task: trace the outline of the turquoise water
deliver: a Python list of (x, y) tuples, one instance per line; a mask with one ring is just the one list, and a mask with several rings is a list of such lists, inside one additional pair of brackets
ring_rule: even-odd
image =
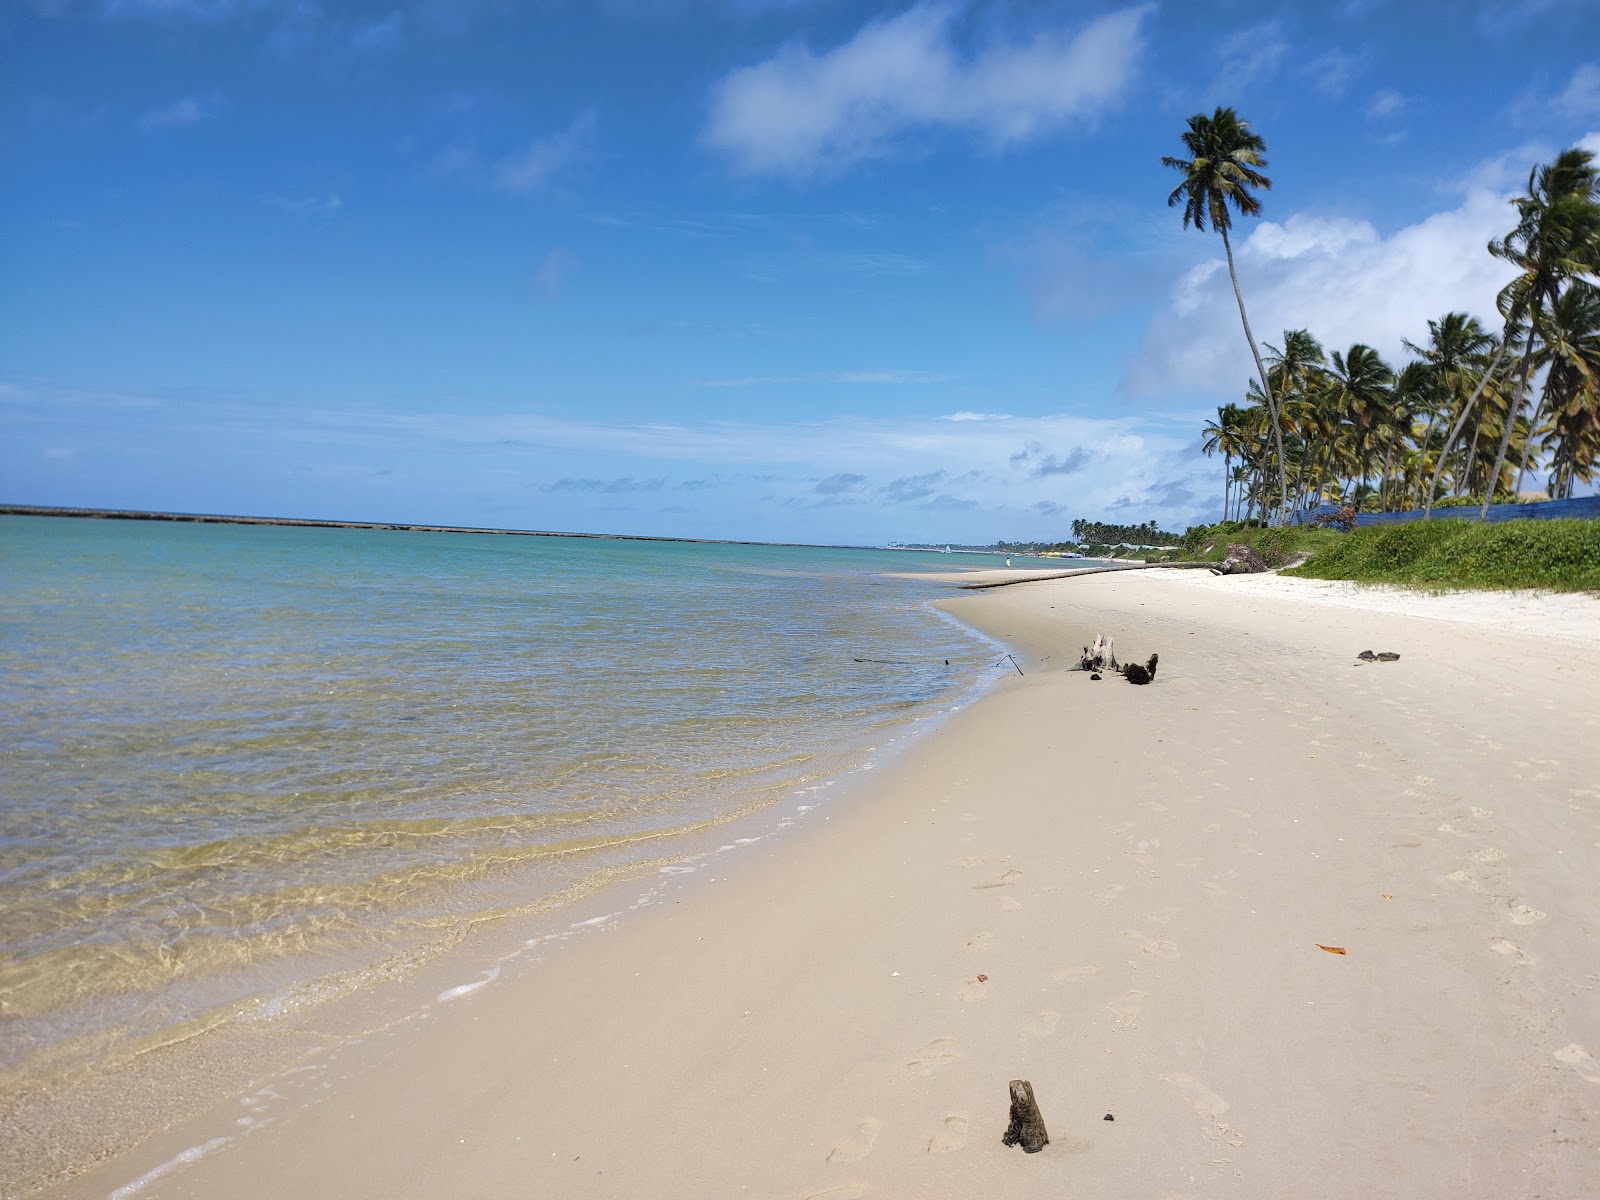
[(674, 836), (768, 805), (839, 772), (896, 729), (948, 707), (993, 672), (997, 650), (924, 603), (949, 587), (883, 572), (999, 563), (990, 556), (0, 516), (0, 1072), (73, 1065), (319, 973), (443, 944), (484, 915), (509, 911), (628, 853), (670, 855)]

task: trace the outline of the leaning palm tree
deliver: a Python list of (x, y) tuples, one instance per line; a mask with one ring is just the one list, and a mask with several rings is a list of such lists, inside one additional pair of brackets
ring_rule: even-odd
[(1255, 361), (1273, 431), (1279, 491), (1279, 522), (1288, 514), (1287, 477), (1280, 416), (1256, 342), (1251, 331), (1239, 284), (1229, 234), (1232, 222), (1230, 207), (1243, 215), (1258, 216), (1263, 208), (1251, 189), (1270, 190), (1272, 183), (1259, 169), (1266, 166), (1264, 141), (1232, 108), (1218, 107), (1210, 118), (1200, 112), (1188, 119), (1188, 129), (1181, 137), (1190, 158), (1163, 157), (1162, 165), (1183, 172), (1183, 181), (1169, 194), (1169, 208), (1184, 203), (1184, 227), (1215, 228), (1222, 237), (1231, 279), (1245, 334)]
[(1490, 253), (1513, 264), (1520, 273), (1500, 292), (1499, 305), (1508, 322), (1528, 320), (1530, 330), (1479, 519), (1485, 520), (1526, 391), (1534, 350), (1546, 313), (1570, 281), (1600, 274), (1600, 176), (1591, 153), (1575, 147), (1562, 152), (1553, 163), (1530, 172), (1527, 194), (1514, 201), (1519, 217), (1518, 225), (1505, 238), (1490, 242)]

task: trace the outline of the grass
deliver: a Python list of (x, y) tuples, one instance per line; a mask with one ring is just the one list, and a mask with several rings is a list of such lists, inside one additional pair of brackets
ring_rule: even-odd
[(1556, 591), (1600, 591), (1600, 520), (1519, 520), (1485, 525), (1468, 519), (1437, 519), (1404, 524), (1359, 528), (1347, 534), (1319, 531), (1251, 530), (1225, 536), (1224, 540), (1245, 541), (1247, 534), (1305, 533), (1329, 539), (1315, 549), (1314, 558), (1299, 567), (1285, 570), (1283, 574), (1310, 578), (1396, 584), (1432, 590), (1469, 589), (1540, 589)]

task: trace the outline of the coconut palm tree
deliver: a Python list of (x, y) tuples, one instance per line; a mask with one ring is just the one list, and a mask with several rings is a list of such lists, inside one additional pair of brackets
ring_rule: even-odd
[(1526, 319), (1530, 329), (1479, 519), (1486, 517), (1525, 394), (1536, 342), (1542, 334), (1545, 315), (1570, 281), (1600, 273), (1600, 176), (1591, 153), (1574, 147), (1562, 152), (1551, 165), (1536, 168), (1530, 173), (1527, 194), (1514, 201), (1519, 217), (1518, 225), (1504, 238), (1489, 243), (1490, 253), (1513, 264), (1520, 272), (1499, 294), (1499, 306), (1508, 324)]
[(1395, 375), (1373, 347), (1356, 343), (1343, 355), (1336, 351), (1332, 355), (1331, 378), (1343, 420), (1353, 428), (1356, 436), (1355, 455), (1359, 470), (1360, 487), (1355, 490), (1355, 498), (1360, 508), (1361, 489), (1366, 488), (1370, 472), (1371, 439), (1387, 419)]
[(1264, 141), (1232, 108), (1218, 107), (1210, 117), (1200, 112), (1189, 118), (1182, 139), (1189, 158), (1163, 157), (1162, 165), (1183, 172), (1183, 181), (1168, 195), (1169, 208), (1184, 202), (1184, 227), (1215, 228), (1222, 237), (1227, 263), (1245, 334), (1255, 361), (1275, 441), (1280, 523), (1288, 515), (1287, 476), (1280, 416), (1249, 322), (1238, 280), (1229, 234), (1233, 220), (1230, 208), (1245, 216), (1258, 216), (1262, 208), (1252, 189), (1270, 190), (1272, 183), (1259, 169), (1266, 166)]
[[(1553, 449), (1550, 495), (1569, 497), (1575, 472), (1586, 483), (1595, 458), (1593, 441), (1600, 424), (1600, 288), (1581, 281), (1568, 288), (1552, 305), (1546, 328), (1546, 338), (1535, 364), (1546, 369), (1545, 385), (1535, 416), (1548, 409), (1553, 423), (1542, 448)], [(1520, 477), (1527, 469), (1529, 456), (1525, 449)], [(1581, 472), (1575, 469), (1581, 464), (1588, 464)], [(1585, 441), (1591, 444), (1585, 454)]]
[[(1466, 425), (1482, 392), (1482, 384), (1494, 367), (1484, 369), (1480, 360), (1496, 347), (1496, 339), (1484, 330), (1476, 318), (1461, 312), (1449, 312), (1437, 320), (1428, 320), (1429, 338), (1426, 348), (1406, 341), (1406, 348), (1420, 356), (1430, 367), (1449, 399), (1449, 430), (1438, 452), (1435, 470), (1422, 502), (1425, 519), (1430, 511), (1452, 447)], [(1483, 371), (1480, 382), (1468, 397), (1466, 387), (1469, 368), (1475, 365)]]
[(1243, 410), (1236, 404), (1229, 403), (1218, 407), (1216, 421), (1208, 421), (1203, 431), (1205, 439), (1202, 445), (1203, 452), (1209, 457), (1214, 453), (1222, 452), (1225, 462), (1225, 498), (1223, 520), (1229, 519), (1229, 512), (1232, 499), (1233, 459), (1239, 455), (1244, 444)]

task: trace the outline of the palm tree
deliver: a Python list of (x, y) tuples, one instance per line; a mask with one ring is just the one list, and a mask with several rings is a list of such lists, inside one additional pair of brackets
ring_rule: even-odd
[(1220, 451), (1225, 458), (1225, 497), (1223, 519), (1228, 520), (1232, 497), (1233, 459), (1239, 455), (1244, 444), (1243, 410), (1236, 404), (1229, 403), (1218, 407), (1216, 421), (1208, 421), (1203, 431), (1205, 438), (1202, 448), (1207, 457)]
[[(1554, 447), (1550, 488), (1551, 497), (1570, 496), (1574, 473), (1587, 481), (1595, 457), (1593, 445), (1596, 430), (1600, 428), (1600, 288), (1582, 281), (1568, 288), (1552, 305), (1538, 365), (1547, 368), (1545, 384), (1534, 420), (1548, 407), (1553, 427), (1543, 441), (1545, 450)], [(1526, 472), (1529, 456), (1525, 449), (1520, 475)], [(1586, 454), (1582, 443), (1591, 443)]]
[(1229, 233), (1232, 222), (1230, 206), (1244, 216), (1259, 216), (1262, 206), (1251, 189), (1271, 190), (1271, 180), (1258, 169), (1266, 166), (1264, 141), (1232, 108), (1218, 107), (1210, 118), (1200, 112), (1189, 118), (1182, 140), (1190, 158), (1163, 157), (1162, 165), (1183, 172), (1183, 181), (1168, 195), (1169, 208), (1184, 202), (1184, 227), (1215, 228), (1222, 237), (1231, 279), (1244, 330), (1255, 361), (1275, 439), (1279, 493), (1279, 522), (1287, 516), (1287, 478), (1280, 413), (1271, 391), (1263, 361), (1251, 330), (1238, 281)]
[(1508, 323), (1527, 319), (1530, 330), (1479, 519), (1485, 520), (1525, 394), (1535, 346), (1546, 313), (1570, 280), (1600, 272), (1600, 179), (1591, 152), (1574, 148), (1563, 151), (1552, 165), (1537, 167), (1530, 173), (1527, 194), (1514, 201), (1519, 217), (1518, 225), (1505, 238), (1489, 243), (1489, 252), (1517, 266), (1519, 273), (1499, 294), (1499, 306)]
[(1406, 347), (1419, 355), (1429, 365), (1450, 401), (1449, 420), (1451, 424), (1443, 445), (1439, 449), (1435, 471), (1422, 501), (1425, 519), (1431, 510), (1451, 448), (1463, 430), (1482, 391), (1483, 382), (1493, 370), (1492, 365), (1487, 369), (1469, 398), (1464, 396), (1467, 369), (1495, 347), (1495, 337), (1483, 330), (1476, 318), (1460, 312), (1448, 312), (1441, 319), (1428, 321), (1429, 339), (1427, 347), (1419, 347), (1407, 341)]
[[(1344, 421), (1352, 426), (1356, 434), (1355, 457), (1359, 466), (1360, 486), (1365, 489), (1370, 472), (1371, 436), (1380, 428), (1387, 417), (1395, 374), (1372, 347), (1358, 343), (1351, 346), (1347, 354), (1333, 353), (1331, 376)], [(1356, 489), (1356, 499), (1359, 508), (1360, 489)]]
[(1296, 507), (1301, 506), (1306, 475), (1311, 465), (1314, 447), (1310, 436), (1314, 428), (1316, 399), (1324, 387), (1326, 376), (1326, 358), (1322, 347), (1307, 329), (1285, 330), (1282, 350), (1267, 344), (1265, 357), (1270, 388), (1278, 403), (1281, 427), (1298, 435), (1298, 460), (1293, 491)]

